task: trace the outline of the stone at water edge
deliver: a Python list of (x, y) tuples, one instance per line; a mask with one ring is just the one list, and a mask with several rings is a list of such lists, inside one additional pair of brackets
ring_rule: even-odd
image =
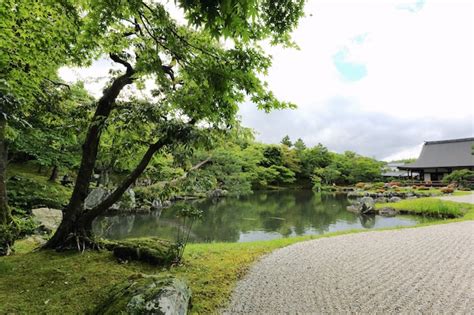
[(191, 291), (187, 284), (183, 281), (172, 277), (167, 277), (147, 275), (138, 275), (138, 278), (127, 280), (114, 286), (110, 291), (105, 300), (100, 303), (94, 310), (92, 314), (158, 314), (181, 315), (186, 314), (191, 304)]
[(84, 208), (87, 209), (91, 209), (98, 205), (101, 202), (109, 195), (109, 193), (106, 189), (99, 187), (98, 188), (94, 188), (88, 195), (85, 200), (84, 204)]
[[(85, 200), (84, 205), (84, 209), (91, 209), (98, 205), (109, 196), (110, 192), (106, 189), (101, 187), (97, 187), (92, 190), (89, 194)], [(130, 188), (125, 191), (121, 199), (121, 200), (112, 205), (109, 210), (131, 210), (136, 208), (136, 203), (135, 192)]]
[(364, 197), (360, 199), (360, 212), (363, 213), (369, 213), (373, 211), (375, 206), (375, 202), (373, 198), (371, 197)]
[(47, 233), (51, 233), (57, 229), (60, 224), (62, 220), (63, 214), (61, 210), (48, 208), (39, 208), (35, 209), (32, 209), (32, 216), (34, 221), (38, 224), (39, 230)]
[(394, 196), (395, 197), (391, 197), (389, 200), (389, 202), (393, 203), (394, 202), (398, 202), (402, 200), (402, 198)]
[(398, 212), (396, 209), (388, 207), (386, 207), (379, 210), (379, 215), (389, 217), (397, 216)]

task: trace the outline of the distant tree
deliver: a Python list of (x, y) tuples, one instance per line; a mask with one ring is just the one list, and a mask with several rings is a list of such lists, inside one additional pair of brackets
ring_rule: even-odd
[(306, 146), (304, 142), (301, 138), (298, 138), (294, 144), (294, 148), (298, 151), (302, 151), (302, 150), (306, 149)]
[(331, 160), (331, 155), (326, 147), (319, 143), (319, 144), (311, 148), (303, 150), (301, 158), (302, 166), (302, 171), (305, 176), (310, 177), (313, 173), (316, 168), (324, 168), (330, 164)]
[(263, 149), (263, 153), (264, 159), (261, 163), (262, 166), (266, 167), (270, 167), (274, 165), (278, 165), (278, 166), (282, 165), (283, 158), (283, 154), (282, 150), (279, 146), (275, 145), (268, 145)]
[(293, 144), (292, 143), (289, 136), (287, 135), (281, 140), (281, 144), (286, 145), (288, 147), (292, 147)]

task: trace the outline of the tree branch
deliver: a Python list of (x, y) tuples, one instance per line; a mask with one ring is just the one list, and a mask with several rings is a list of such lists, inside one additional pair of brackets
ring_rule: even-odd
[(59, 86), (63, 86), (70, 90), (71, 89), (69, 85), (65, 83), (54, 81), (50, 79), (45, 77), (44, 79), (49, 82), (53, 84), (54, 85)]
[(126, 73), (129, 77), (134, 74), (134, 70), (130, 63), (123, 59), (117, 54), (111, 52), (110, 57), (114, 62), (121, 64), (125, 67), (126, 67)]
[(139, 163), (135, 168), (122, 182), (108, 197), (99, 204), (92, 209), (86, 213), (82, 219), (86, 222), (90, 222), (99, 215), (108, 209), (115, 203), (120, 199), (123, 194), (136, 180), (143, 172), (148, 165), (154, 154), (159, 150), (169, 143), (171, 139), (169, 137), (165, 137), (150, 146), (144, 155)]

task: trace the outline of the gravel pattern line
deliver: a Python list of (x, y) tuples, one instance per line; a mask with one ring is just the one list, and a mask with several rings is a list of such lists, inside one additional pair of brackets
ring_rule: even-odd
[(474, 314), (474, 221), (461, 222), (409, 229), (382, 231), (346, 235), (303, 242), (277, 250), (266, 256), (252, 267), (248, 274), (238, 283), (233, 293), (229, 307), (222, 312), (226, 314), (259, 314), (384, 313), (413, 313)]

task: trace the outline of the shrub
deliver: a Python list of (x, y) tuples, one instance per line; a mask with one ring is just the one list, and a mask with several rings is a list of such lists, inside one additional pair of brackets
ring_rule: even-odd
[(384, 188), (384, 185), (386, 185), (382, 182), (375, 182), (377, 183), (373, 183), (372, 186), (374, 189), (380, 189)]
[(371, 190), (373, 187), (373, 185), (369, 184), (365, 184), (363, 187), (364, 190)]
[(451, 187), (443, 187), (439, 190), (443, 193), (446, 194), (453, 193), (454, 191), (455, 190)]
[(355, 187), (360, 189), (364, 188), (365, 184), (366, 183), (360, 182), (359, 182), (355, 184)]
[(35, 176), (27, 176), (26, 173), (23, 175), (18, 175), (11, 177), (8, 181), (8, 197), (10, 206), (17, 208), (23, 209), (28, 211), (36, 207), (45, 207), (59, 209), (66, 205), (69, 199), (71, 191), (71, 188), (64, 187), (56, 183), (47, 182), (46, 178)]
[(387, 184), (391, 187), (396, 186), (400, 187), (401, 185), (402, 187), (401, 182), (397, 181), (392, 181)]

